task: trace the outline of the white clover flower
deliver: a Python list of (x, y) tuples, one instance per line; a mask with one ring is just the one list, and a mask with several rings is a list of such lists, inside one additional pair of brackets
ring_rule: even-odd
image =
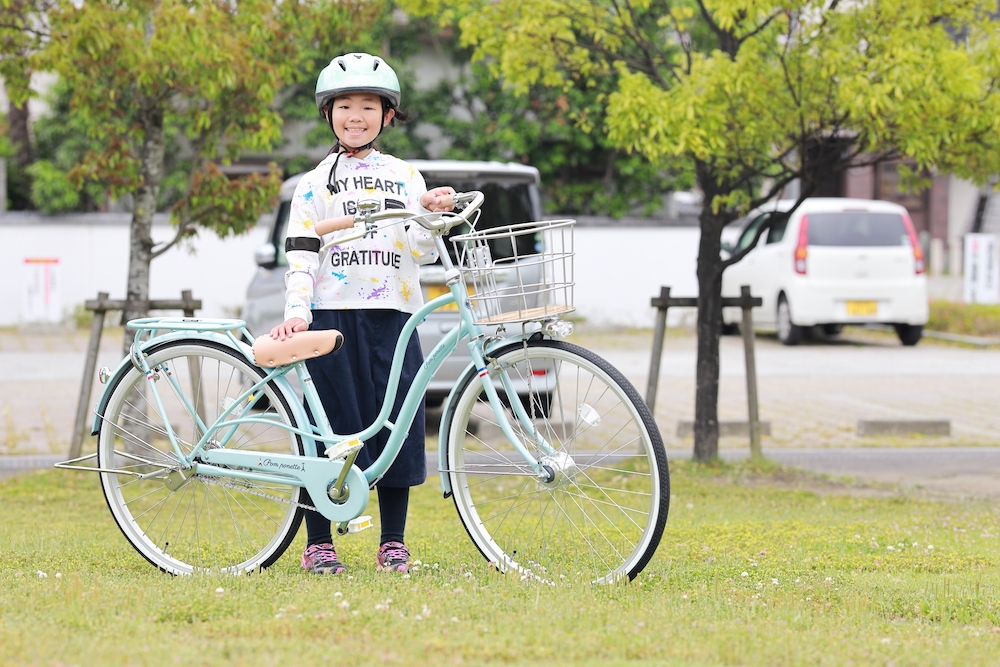
[(336, 591), (333, 595), (334, 599), (337, 599), (342, 597), (342, 592), (338, 591)]
[(337, 605), (341, 608), (346, 610), (350, 608), (350, 604), (347, 600), (343, 600)]
[(779, 580), (776, 578), (772, 578), (771, 580), (773, 585), (779, 585)]
[(39, 579), (44, 579), (48, 577), (47, 573), (43, 572), (45, 571), (37, 570), (37, 575)]
[(747, 571), (743, 571), (740, 576), (744, 578), (749, 577), (749, 575)]
[(458, 617), (454, 617), (454, 616), (450, 619), (452, 623), (458, 623), (459, 621)]
[(215, 593), (220, 595), (224, 593), (225, 591), (223, 587), (219, 587), (215, 589)]

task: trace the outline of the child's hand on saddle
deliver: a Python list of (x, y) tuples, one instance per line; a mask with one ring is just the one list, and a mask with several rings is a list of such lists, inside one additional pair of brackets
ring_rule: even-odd
[(454, 203), (453, 198), (455, 194), (455, 190), (451, 187), (447, 186), (443, 186), (428, 191), (423, 194), (420, 199), (421, 205), (426, 209), (432, 212), (447, 212), (454, 210)]
[(302, 318), (292, 318), (273, 328), (270, 333), (271, 339), (282, 340), (292, 337), (295, 332), (304, 331), (308, 329), (308, 324)]

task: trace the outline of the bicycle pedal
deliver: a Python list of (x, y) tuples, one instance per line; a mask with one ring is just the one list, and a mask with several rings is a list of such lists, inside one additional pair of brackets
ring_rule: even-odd
[(348, 521), (348, 533), (357, 533), (370, 528), (374, 526), (371, 515), (363, 515)]
[(326, 450), (326, 456), (332, 460), (345, 458), (359, 451), (365, 445), (362, 441), (355, 439), (336, 443)]

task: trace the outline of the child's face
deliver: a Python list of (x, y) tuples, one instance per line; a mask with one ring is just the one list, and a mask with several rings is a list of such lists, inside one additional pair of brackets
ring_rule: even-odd
[(390, 109), (383, 119), (381, 98), (376, 95), (364, 94), (354, 94), (335, 98), (331, 111), (333, 128), (342, 145), (354, 148), (362, 146), (374, 140), (379, 133), (381, 127), (392, 119), (394, 111)]

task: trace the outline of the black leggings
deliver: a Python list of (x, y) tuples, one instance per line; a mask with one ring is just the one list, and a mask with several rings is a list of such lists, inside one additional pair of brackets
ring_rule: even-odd
[[(408, 507), (409, 487), (385, 487), (380, 485), (376, 487), (378, 493), (381, 525), (381, 544), (392, 541), (404, 542), (404, 534)], [(315, 544), (332, 543), (331, 522), (318, 512), (306, 510), (304, 516), (307, 528), (307, 547)], [(312, 501), (307, 491), (302, 494), (304, 504), (312, 505)]]

